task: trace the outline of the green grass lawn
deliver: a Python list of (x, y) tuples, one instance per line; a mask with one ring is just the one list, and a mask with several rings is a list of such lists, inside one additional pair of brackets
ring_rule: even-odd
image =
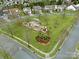
[(76, 47), (79, 51), (79, 42)]
[[(42, 51), (47, 53), (48, 51), (49, 53), (58, 41), (60, 39), (58, 39), (60, 35), (64, 35), (62, 34), (63, 30), (67, 30), (67, 28), (68, 28), (73, 24), (75, 20), (75, 16), (64, 16), (59, 14), (51, 15), (53, 14), (49, 15), (44, 15), (36, 17), (37, 18), (39, 18), (42, 24), (43, 25), (47, 26), (50, 33), (50, 35), (51, 39), (49, 44), (47, 45), (43, 45), (38, 43), (35, 38), (38, 34), (38, 32), (31, 29), (27, 30), (29, 29), (21, 25), (17, 24), (17, 22), (13, 23), (8, 26), (10, 28), (5, 27), (7, 28), (4, 28), (2, 29), (9, 33), (13, 32), (12, 33), (12, 34), (20, 38), (25, 41), (28, 41), (29, 39), (29, 43), (33, 45), (35, 47)], [(33, 17), (29, 16), (31, 17), (25, 18), (25, 21), (29, 21), (27, 20), (31, 19), (31, 21)]]
[(0, 50), (0, 58), (3, 59), (12, 59), (12, 55), (11, 57), (10, 54), (5, 51), (1, 49)]
[(77, 48), (79, 51), (79, 46)]

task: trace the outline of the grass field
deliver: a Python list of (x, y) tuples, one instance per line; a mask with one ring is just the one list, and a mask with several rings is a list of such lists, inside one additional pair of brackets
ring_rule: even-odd
[(27, 17), (24, 19), (20, 19), (22, 20), (17, 21), (6, 26), (6, 28), (3, 28), (3, 30), (9, 33), (11, 33), (16, 36), (20, 38), (25, 41), (29, 42), (29, 44), (30, 44), (42, 51), (47, 53), (50, 52), (55, 45), (59, 40), (59, 36), (64, 34), (61, 33), (65, 30), (66, 30), (74, 23), (75, 19), (75, 15), (64, 15), (66, 16), (59, 14), (51, 15), (53, 14), (49, 15), (43, 15), (36, 17), (36, 18), (40, 19), (40, 20), (42, 24), (43, 25), (47, 26), (50, 33), (50, 35), (51, 39), (49, 44), (47, 45), (43, 45), (37, 42), (35, 38), (38, 34), (38, 32), (31, 29), (29, 29), (23, 26), (22, 25), (20, 22), (27, 21), (25, 22), (32, 20), (32, 18), (35, 18), (33, 17), (29, 16), (27, 19)]

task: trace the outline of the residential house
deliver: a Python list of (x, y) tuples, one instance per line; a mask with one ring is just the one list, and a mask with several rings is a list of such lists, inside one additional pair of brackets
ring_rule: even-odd
[(12, 4), (23, 3), (24, 0), (3, 0), (4, 4), (8, 4), (6, 5), (10, 4), (11, 5)]
[(46, 5), (44, 9), (46, 11), (50, 13), (52, 13), (54, 10), (55, 6), (53, 5)]
[(16, 16), (16, 17), (20, 14), (20, 10), (18, 8), (14, 8), (12, 9), (3, 9), (3, 13), (9, 15)]
[(24, 8), (23, 7), (23, 12), (27, 15), (32, 16), (32, 13), (30, 8), (28, 7)]
[(75, 10), (79, 10), (79, 4), (73, 6), (77, 9)]
[(74, 11), (78, 10), (72, 5), (71, 5), (67, 7), (66, 10), (70, 10)]
[(55, 5), (55, 6), (54, 10), (60, 12), (62, 12), (66, 7), (66, 5)]
[(33, 6), (33, 12), (36, 14), (44, 14), (42, 12), (42, 8), (39, 6)]

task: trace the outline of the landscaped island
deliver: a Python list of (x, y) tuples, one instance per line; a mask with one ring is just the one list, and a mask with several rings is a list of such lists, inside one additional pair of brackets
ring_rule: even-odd
[[(55, 14), (45, 15), (41, 15), (36, 17), (34, 16), (35, 17), (31, 16), (26, 16), (28, 17), (18, 19), (14, 22), (6, 25), (7, 26), (3, 28), (2, 31), (7, 32), (5, 33), (11, 34), (11, 35), (19, 38), (25, 42), (27, 42), (29, 46), (31, 45), (35, 47), (35, 48), (40, 50), (41, 51), (45, 53), (49, 53), (55, 46), (60, 40), (59, 46), (58, 44), (57, 48), (58, 47), (57, 49), (56, 47), (57, 51), (63, 42), (68, 33), (68, 30), (71, 26), (72, 28), (72, 26), (76, 20), (75, 19), (75, 14), (71, 15), (68, 15), (68, 12), (66, 12), (64, 17), (63, 14), (57, 13), (54, 15)], [(21, 40), (20, 43), (24, 44)], [(15, 40), (20, 41), (18, 39)], [(34, 48), (33, 50), (35, 51)], [(37, 51), (36, 52), (39, 54)], [(31, 47), (30, 49), (32, 49)]]
[[(25, 48), (27, 49), (34, 53), (36, 55), (40, 56), (41, 58), (42, 59), (46, 58), (47, 59), (53, 59), (53, 57), (55, 57), (58, 51), (60, 51), (61, 48), (65, 40), (65, 38), (66, 38), (73, 27), (73, 25), (77, 22), (79, 14), (79, 1), (75, 0), (71, 1), (73, 0), (17, 0), (19, 1), (15, 0), (1, 0), (0, 3), (0, 34), (4, 34), (10, 37), (15, 41), (19, 43), (19, 44), (23, 46), (24, 50)], [(1, 57), (3, 54), (4, 53), (0, 51), (1, 54), (0, 55)], [(78, 49), (79, 51), (79, 48), (77, 48)]]

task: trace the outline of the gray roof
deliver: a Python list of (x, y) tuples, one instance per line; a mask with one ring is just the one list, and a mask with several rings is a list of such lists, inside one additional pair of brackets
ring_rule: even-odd
[(73, 7), (77, 10), (79, 10), (79, 7), (77, 7), (73, 5)]
[[(26, 1), (35, 2), (39, 2), (43, 0), (9, 0), (10, 1)], [(3, 0), (4, 2), (8, 0), (6, 0)]]
[(42, 8), (39, 6), (34, 6), (33, 9), (37, 10), (41, 10)]
[(46, 4), (45, 9), (54, 9), (55, 7), (55, 5), (47, 5)]

